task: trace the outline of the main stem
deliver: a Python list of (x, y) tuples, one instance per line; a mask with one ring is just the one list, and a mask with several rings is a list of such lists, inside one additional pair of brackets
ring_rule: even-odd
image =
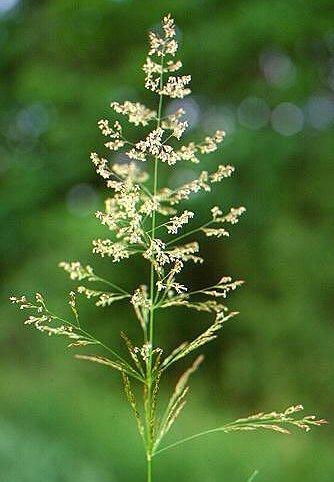
[[(148, 339), (149, 347), (149, 358), (147, 364), (147, 391), (146, 414), (146, 429), (147, 445), (146, 449), (147, 459), (147, 482), (152, 482), (152, 459), (153, 441), (152, 412), (152, 370), (154, 335), (154, 312), (155, 308), (154, 304), (155, 294), (155, 274), (153, 262), (151, 260), (150, 279), (150, 305), (149, 328), (149, 335)], [(155, 156), (154, 163), (153, 194), (153, 198), (156, 197), (158, 185), (158, 160)], [(156, 212), (154, 209), (152, 214), (151, 237), (151, 242), (153, 242), (155, 238), (156, 222)], [(159, 101), (157, 121), (157, 128), (159, 128), (161, 123), (162, 103), (162, 93), (159, 96)], [(163, 70), (164, 56), (162, 56), (161, 64), (160, 85), (160, 90), (162, 89), (163, 83)]]

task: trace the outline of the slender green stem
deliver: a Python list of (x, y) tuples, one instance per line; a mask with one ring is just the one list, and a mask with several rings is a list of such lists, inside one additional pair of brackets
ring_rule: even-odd
[(96, 280), (106, 284), (110, 286), (114, 289), (124, 294), (131, 296), (129, 292), (125, 291), (124, 289), (113, 283), (108, 281), (103, 278), (96, 276), (95, 277)]
[(251, 476), (247, 479), (247, 482), (253, 482), (255, 478), (259, 473), (258, 469), (257, 471), (256, 469)]
[[(161, 228), (168, 225), (169, 223), (169, 221), (166, 222), (155, 227), (155, 229), (156, 231)], [(148, 230), (146, 233), (146, 234), (151, 233), (151, 230)]]
[(147, 482), (152, 482), (152, 459), (150, 456), (147, 460)]
[(170, 449), (180, 445), (189, 441), (193, 440), (202, 436), (207, 435), (212, 433), (225, 431), (225, 427), (221, 427), (213, 429), (212, 429), (201, 432), (185, 438), (166, 446), (161, 449), (154, 452), (154, 455), (157, 455)]
[[(150, 303), (149, 326), (149, 355), (147, 363), (147, 372), (146, 387), (147, 391), (146, 408), (146, 434), (147, 444), (146, 448), (147, 456), (147, 482), (152, 482), (152, 457), (153, 445), (152, 420), (152, 384), (153, 380), (152, 373), (152, 368), (154, 344), (154, 317), (155, 281), (155, 269), (153, 261), (151, 261), (150, 276)], [(156, 197), (158, 186), (158, 158), (155, 156), (154, 163), (153, 194), (153, 198)], [(151, 235), (151, 242), (153, 242), (155, 238), (156, 222), (156, 210), (154, 209), (152, 214)], [(157, 123), (157, 128), (159, 128), (161, 123), (162, 103), (163, 94), (159, 94), (159, 101)], [(160, 90), (162, 90), (163, 84), (163, 71), (164, 55), (162, 55), (161, 61)]]
[(155, 450), (153, 454), (154, 456), (192, 440), (196, 439), (209, 434), (220, 432), (228, 433), (232, 431), (241, 430), (249, 430), (249, 426), (253, 430), (257, 428), (272, 428), (273, 425), (282, 424), (286, 423), (291, 422), (291, 419), (277, 420), (277, 416), (272, 418), (265, 418), (265, 422), (260, 418), (255, 420), (248, 419), (239, 419), (235, 421), (225, 425), (204, 431), (190, 436), (175, 442), (162, 448), (163, 449)]

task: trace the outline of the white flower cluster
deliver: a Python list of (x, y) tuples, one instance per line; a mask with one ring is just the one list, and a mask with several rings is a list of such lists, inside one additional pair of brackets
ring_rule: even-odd
[(149, 310), (150, 306), (150, 300), (148, 299), (147, 290), (147, 286), (143, 285), (138, 288), (135, 291), (132, 297), (131, 298), (131, 303), (136, 307), (140, 307)]
[(155, 265), (155, 269), (161, 274), (165, 265), (170, 263), (170, 259), (167, 253), (165, 252), (166, 248), (166, 244), (159, 238), (156, 238), (151, 241), (149, 248), (143, 253), (143, 257), (151, 261)]
[(112, 102), (111, 106), (116, 112), (127, 116), (130, 123), (132, 123), (137, 126), (139, 125), (146, 126), (151, 120), (156, 119), (156, 111), (151, 110), (146, 107), (142, 104), (137, 102), (136, 103), (128, 101), (126, 101), (122, 104), (116, 102)]
[(144, 235), (143, 229), (141, 223), (143, 215), (140, 212), (140, 207), (147, 199), (147, 195), (143, 195), (138, 184), (134, 180), (131, 172), (124, 180), (116, 181), (108, 181), (107, 185), (115, 191), (114, 197), (106, 199), (105, 208), (105, 212), (97, 211), (96, 217), (115, 234), (116, 238), (127, 244), (142, 244)]
[(162, 139), (165, 131), (160, 126), (158, 128), (149, 133), (147, 137), (143, 140), (136, 143), (132, 149), (126, 153), (130, 159), (134, 159), (142, 161), (146, 161), (149, 155), (163, 162), (165, 162), (170, 166), (175, 164), (179, 159), (176, 152), (174, 150), (170, 145), (165, 143)]
[(73, 262), (69, 262), (63, 261), (64, 262), (60, 262), (58, 266), (61, 268), (71, 276), (69, 277), (73, 280), (79, 280), (88, 279), (88, 281), (94, 281), (96, 280), (96, 276), (93, 271), (92, 267), (88, 265), (84, 266), (79, 262), (77, 261)]
[(223, 179), (231, 176), (235, 169), (233, 166), (229, 165), (219, 165), (217, 171), (211, 174), (210, 177), (212, 183), (219, 182), (223, 180)]
[(143, 183), (147, 181), (149, 177), (147, 172), (139, 169), (138, 165), (133, 162), (129, 162), (131, 163), (126, 163), (122, 164), (118, 163), (114, 163), (111, 167), (112, 170), (118, 178), (125, 179), (129, 177), (134, 181), (139, 183)]
[(162, 120), (161, 125), (164, 129), (171, 130), (172, 132), (172, 136), (179, 140), (185, 131), (188, 126), (188, 122), (186, 121), (180, 121), (180, 119), (185, 113), (184, 109), (180, 108), (175, 113), (168, 116), (163, 119)]
[(234, 224), (238, 223), (239, 219), (239, 218), (246, 210), (246, 208), (244, 207), (240, 207), (238, 208), (231, 208), (230, 212), (226, 215), (223, 217), (224, 221), (230, 223), (230, 224)]
[(94, 152), (90, 154), (90, 158), (95, 166), (96, 167), (96, 171), (99, 175), (105, 179), (108, 179), (111, 175), (111, 174), (108, 161), (104, 158), (99, 158), (98, 154)]
[(122, 133), (122, 129), (121, 125), (117, 120), (114, 124), (113, 128), (110, 128), (109, 121), (105, 119), (101, 119), (98, 123), (98, 126), (104, 136), (108, 137), (113, 140), (106, 142), (105, 145), (106, 147), (113, 151), (115, 151), (123, 147), (127, 143), (123, 138)]
[(175, 281), (175, 276), (181, 272), (183, 266), (183, 262), (179, 259), (175, 261), (173, 266), (166, 276), (162, 277), (157, 281), (156, 285), (159, 292), (164, 291), (168, 293), (175, 291), (179, 295), (187, 291), (187, 288), (183, 285)]
[[(182, 63), (178, 59), (177, 61), (169, 60), (165, 63), (165, 57), (168, 55), (174, 56), (177, 50), (178, 45), (175, 39), (175, 27), (173, 19), (169, 15), (164, 18), (162, 25), (163, 31), (163, 37), (151, 31), (149, 36), (150, 44), (150, 49), (145, 63), (143, 69), (146, 75), (145, 80), (145, 87), (153, 92), (173, 98), (182, 98), (191, 93), (191, 90), (187, 87), (191, 80), (191, 75), (177, 76), (169, 76), (165, 85), (162, 81), (162, 74), (166, 72), (174, 72), (178, 70), (182, 67)], [(155, 62), (151, 57), (155, 55), (162, 60), (160, 63)]]
[(177, 50), (178, 45), (175, 39), (175, 25), (174, 20), (169, 13), (168, 15), (163, 18), (162, 27), (164, 33), (164, 37), (161, 37), (154, 32), (150, 32), (149, 36), (150, 44), (150, 48), (149, 55), (157, 54), (159, 56), (164, 56), (167, 54), (174, 56)]
[(126, 248), (123, 243), (113, 242), (109, 239), (98, 239), (93, 241), (93, 252), (99, 254), (103, 257), (105, 256), (112, 257), (114, 262), (118, 262), (123, 259), (129, 258), (130, 254)]
[(182, 98), (190, 94), (191, 90), (187, 86), (191, 81), (191, 75), (185, 75), (183, 76), (169, 76), (169, 77), (165, 85), (159, 91), (160, 94), (174, 98)]
[(207, 191), (207, 192), (211, 190), (209, 183), (209, 175), (207, 171), (202, 171), (197, 179), (194, 180), (187, 183), (173, 191), (166, 189), (162, 191), (161, 196), (172, 205), (175, 205), (179, 203), (183, 200), (189, 199), (190, 195), (198, 192), (202, 190)]
[(168, 223), (166, 225), (167, 230), (169, 234), (177, 234), (177, 233), (184, 225), (188, 224), (189, 220), (194, 217), (194, 213), (190, 211), (185, 210), (181, 215), (172, 217)]
[(203, 154), (207, 154), (213, 152), (217, 149), (219, 144), (223, 141), (225, 136), (225, 131), (218, 130), (211, 136), (206, 136), (202, 142), (198, 144), (191, 142), (187, 145), (181, 147), (177, 152), (177, 153), (181, 160), (190, 161), (196, 164), (200, 162), (197, 155), (198, 153)]
[(25, 295), (24, 295), (20, 297), (12, 296), (10, 298), (10, 302), (19, 306), (20, 309), (23, 310), (29, 308), (36, 308), (39, 313), (40, 313), (43, 311), (42, 306), (38, 307), (36, 307), (30, 303), (27, 299)]
[[(219, 238), (223, 236), (229, 236), (229, 232), (222, 226), (224, 223), (235, 224), (239, 221), (239, 217), (247, 210), (243, 207), (235, 208), (231, 208), (229, 212), (225, 216), (219, 207), (216, 206), (211, 209), (212, 216), (212, 220), (206, 226), (201, 228), (207, 237), (215, 237)], [(216, 227), (205, 227), (212, 224), (216, 224)]]
[(205, 233), (207, 237), (215, 237), (220, 238), (224, 236), (229, 237), (229, 232), (223, 228), (203, 228), (203, 232)]

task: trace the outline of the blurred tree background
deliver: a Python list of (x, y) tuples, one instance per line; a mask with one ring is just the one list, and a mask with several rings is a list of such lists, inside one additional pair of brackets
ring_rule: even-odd
[[(193, 75), (193, 95), (182, 101), (191, 125), (190, 137), (199, 137), (223, 127), (228, 135), (222, 149), (210, 157), (207, 163), (230, 162), (236, 166), (236, 175), (211, 195), (210, 205), (245, 205), (248, 211), (229, 239), (219, 242), (203, 240), (202, 247), (209, 261), (201, 268), (192, 269), (188, 274), (196, 283), (211, 282), (224, 273), (247, 281), (245, 286), (231, 297), (228, 305), (241, 311), (238, 321), (227, 325), (218, 341), (206, 352), (206, 362), (194, 380), (191, 401), (169, 441), (254, 411), (277, 409), (302, 401), (307, 411), (331, 420), (334, 394), (333, 361), (333, 284), (334, 278), (333, 213), (334, 89), (334, 13), (332, 0), (159, 0), (0, 0), (1, 102), (0, 121), (1, 225), (1, 279), (0, 478), (5, 482), (124, 482), (142, 479), (142, 450), (121, 392), (118, 377), (106, 369), (75, 361), (61, 341), (40, 336), (23, 327), (20, 315), (8, 305), (9, 294), (41, 291), (60, 312), (68, 310), (65, 299), (72, 285), (55, 266), (64, 259), (98, 264), (101, 274), (135, 287), (141, 264), (116, 266), (105, 260), (94, 259), (90, 252), (91, 238), (106, 234), (92, 213), (101, 206), (104, 192), (88, 158), (91, 150), (101, 150), (102, 141), (95, 122), (110, 115), (110, 100), (139, 100), (152, 107), (150, 94), (144, 90), (142, 69), (147, 47), (146, 33), (169, 10), (176, 19), (184, 71)], [(256, 482), (331, 482), (334, 474), (333, 441), (330, 427), (288, 437), (272, 434), (214, 435), (156, 458), (158, 482), (173, 480), (199, 482), (245, 482), (255, 469), (259, 470)], [(137, 328), (124, 306), (98, 311), (83, 301), (80, 305), (82, 316), (94, 331), (120, 346), (118, 334), (122, 328), (135, 336)], [(173, 319), (162, 317), (157, 328), (159, 341), (168, 346), (200, 330), (206, 319), (175, 310)], [(174, 186), (196, 174), (187, 168), (164, 180)], [(207, 207), (199, 195), (190, 206), (205, 218)]]

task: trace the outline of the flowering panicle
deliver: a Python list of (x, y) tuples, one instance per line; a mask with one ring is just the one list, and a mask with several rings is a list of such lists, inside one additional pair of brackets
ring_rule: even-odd
[[(160, 95), (175, 98), (182, 98), (192, 93), (188, 86), (191, 80), (191, 75), (174, 76), (170, 75), (164, 85), (161, 78), (163, 73), (171, 73), (179, 70), (183, 64), (179, 61), (169, 60), (165, 61), (165, 56), (171, 55), (173, 58), (177, 51), (178, 45), (175, 36), (176, 34), (174, 22), (170, 15), (163, 18), (162, 29), (162, 36), (154, 32), (150, 32), (150, 49), (145, 63), (143, 69), (146, 75), (145, 80), (145, 87), (150, 90)], [(160, 61), (159, 63), (151, 58), (157, 57)]]
[[(198, 241), (193, 237), (197, 234), (220, 238), (228, 237), (230, 226), (236, 224), (245, 211), (244, 207), (232, 207), (225, 214), (220, 206), (214, 206), (203, 224), (195, 217), (195, 213), (187, 209), (178, 211), (176, 207), (196, 193), (206, 194), (212, 191), (218, 183), (230, 177), (235, 170), (231, 164), (220, 164), (212, 169), (199, 171), (196, 178), (174, 189), (161, 185), (160, 166), (164, 163), (164, 169), (175, 168), (179, 165), (198, 164), (202, 157), (217, 150), (224, 139), (225, 132), (220, 130), (198, 142), (181, 140), (188, 126), (183, 108), (164, 114), (166, 100), (182, 98), (190, 93), (190, 75), (176, 75), (183, 63), (175, 58), (178, 47), (174, 20), (167, 14), (163, 19), (160, 32), (151, 32), (149, 36), (149, 51), (144, 64), (145, 88), (158, 97), (153, 107), (147, 107), (141, 103), (129, 101), (111, 103), (112, 113), (121, 120), (101, 119), (97, 125), (105, 139), (104, 146), (108, 154), (91, 153), (90, 158), (98, 175), (102, 178), (109, 193), (104, 208), (94, 214), (109, 234), (105, 237), (92, 240), (92, 252), (115, 264), (136, 255), (149, 265), (149, 279), (127, 289), (97, 275), (90, 266), (75, 262), (62, 261), (59, 265), (73, 281), (79, 281), (76, 291), (99, 306), (111, 310), (116, 302), (128, 302), (142, 332), (142, 338), (134, 344), (125, 333), (120, 334), (127, 349), (127, 358), (92, 335), (81, 324), (76, 301), (76, 293), (72, 291), (68, 302), (71, 314), (70, 319), (54, 314), (47, 306), (42, 296), (38, 292), (32, 302), (25, 296), (11, 298), (11, 302), (29, 313), (24, 323), (50, 335), (59, 335), (68, 339), (70, 348), (90, 346), (108, 353), (108, 357), (97, 353), (75, 355), (79, 359), (106, 366), (121, 373), (126, 396), (135, 417), (139, 433), (144, 442), (148, 467), (156, 454), (207, 432), (201, 433), (161, 449), (160, 445), (185, 406), (189, 378), (201, 364), (202, 357), (197, 358), (179, 380), (164, 413), (159, 417), (157, 407), (160, 383), (166, 370), (175, 363), (217, 338), (226, 321), (237, 315), (224, 304), (229, 294), (244, 283), (225, 275), (214, 285), (193, 291), (178, 279), (186, 263), (203, 264)], [(172, 307), (189, 309), (208, 314), (213, 319), (193, 341), (182, 343), (164, 358), (162, 348), (155, 346), (156, 318), (161, 311)], [(286, 424), (307, 430), (325, 422), (310, 416), (299, 419), (294, 416), (302, 407), (294, 405), (282, 413), (258, 414), (209, 431), (252, 430), (262, 428), (287, 433)], [(145, 128), (144, 133), (131, 139), (127, 139), (128, 124)], [(141, 409), (131, 384), (134, 380), (143, 387), (143, 403)], [(109, 156), (119, 149), (126, 162), (112, 163)], [(193, 218), (195, 226), (188, 225)]]

